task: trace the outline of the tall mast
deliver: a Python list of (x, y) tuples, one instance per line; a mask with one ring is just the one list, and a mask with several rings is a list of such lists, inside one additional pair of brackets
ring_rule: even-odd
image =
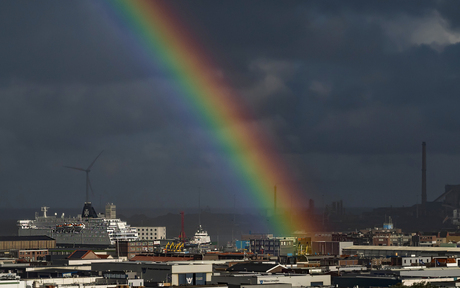
[(427, 200), (426, 181), (426, 142), (422, 142), (422, 184), (421, 199), (422, 205), (425, 205)]

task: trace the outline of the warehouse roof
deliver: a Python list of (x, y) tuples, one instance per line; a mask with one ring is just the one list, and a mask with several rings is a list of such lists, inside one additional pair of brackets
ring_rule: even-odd
[(0, 242), (3, 241), (45, 241), (54, 240), (54, 239), (48, 236), (42, 235), (38, 235), (40, 236), (0, 236)]
[(280, 265), (279, 264), (269, 263), (247, 262), (243, 262), (245, 263), (238, 263), (226, 269), (227, 271), (234, 272), (257, 272), (270, 273), (275, 268), (280, 267)]

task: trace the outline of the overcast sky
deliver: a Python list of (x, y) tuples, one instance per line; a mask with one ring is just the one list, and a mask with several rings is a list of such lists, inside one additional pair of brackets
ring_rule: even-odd
[[(452, 1), (233, 1), (168, 1), (172, 10), (212, 58), (221, 74), (239, 94), (237, 99), (252, 110), (253, 118), (248, 123), (261, 123), (273, 140), (277, 151), (288, 164), (295, 179), (304, 190), (306, 198), (313, 198), (320, 207), (326, 202), (343, 199), (345, 206), (407, 206), (421, 202), (421, 142), (427, 141), (427, 158), (428, 200), (433, 200), (444, 191), (444, 184), (460, 184), (460, 2)], [(232, 207), (235, 193), (227, 182), (232, 179), (222, 167), (222, 158), (206, 143), (200, 128), (183, 122), (180, 109), (168, 100), (168, 92), (157, 68), (145, 60), (141, 47), (126, 40), (130, 38), (112, 16), (105, 2), (90, 1), (0, 1), (0, 189), (2, 197), (0, 207), (81, 207), (85, 198), (85, 172), (63, 169), (63, 165), (86, 168), (100, 152), (105, 150), (92, 168), (93, 202), (113, 202), (120, 207), (196, 207), (201, 192), (201, 206)]]

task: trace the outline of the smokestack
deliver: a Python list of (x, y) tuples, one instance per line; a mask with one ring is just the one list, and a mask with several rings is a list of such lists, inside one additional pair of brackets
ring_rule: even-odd
[(422, 205), (425, 205), (427, 200), (426, 181), (426, 142), (422, 142), (422, 196), (421, 194), (422, 200)]

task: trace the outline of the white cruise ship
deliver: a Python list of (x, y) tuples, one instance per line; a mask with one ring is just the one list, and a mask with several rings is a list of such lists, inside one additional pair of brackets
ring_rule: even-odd
[(42, 207), (43, 216), (39, 216), (37, 212), (35, 220), (18, 220), (18, 236), (46, 235), (56, 240), (56, 246), (75, 247), (101, 247), (114, 246), (117, 241), (133, 241), (138, 239), (138, 234), (135, 228), (131, 228), (127, 223), (118, 219), (110, 219), (96, 213), (90, 202), (85, 202), (82, 214), (75, 217), (65, 217), (63, 213), (59, 218), (57, 215), (47, 215), (48, 207)]

